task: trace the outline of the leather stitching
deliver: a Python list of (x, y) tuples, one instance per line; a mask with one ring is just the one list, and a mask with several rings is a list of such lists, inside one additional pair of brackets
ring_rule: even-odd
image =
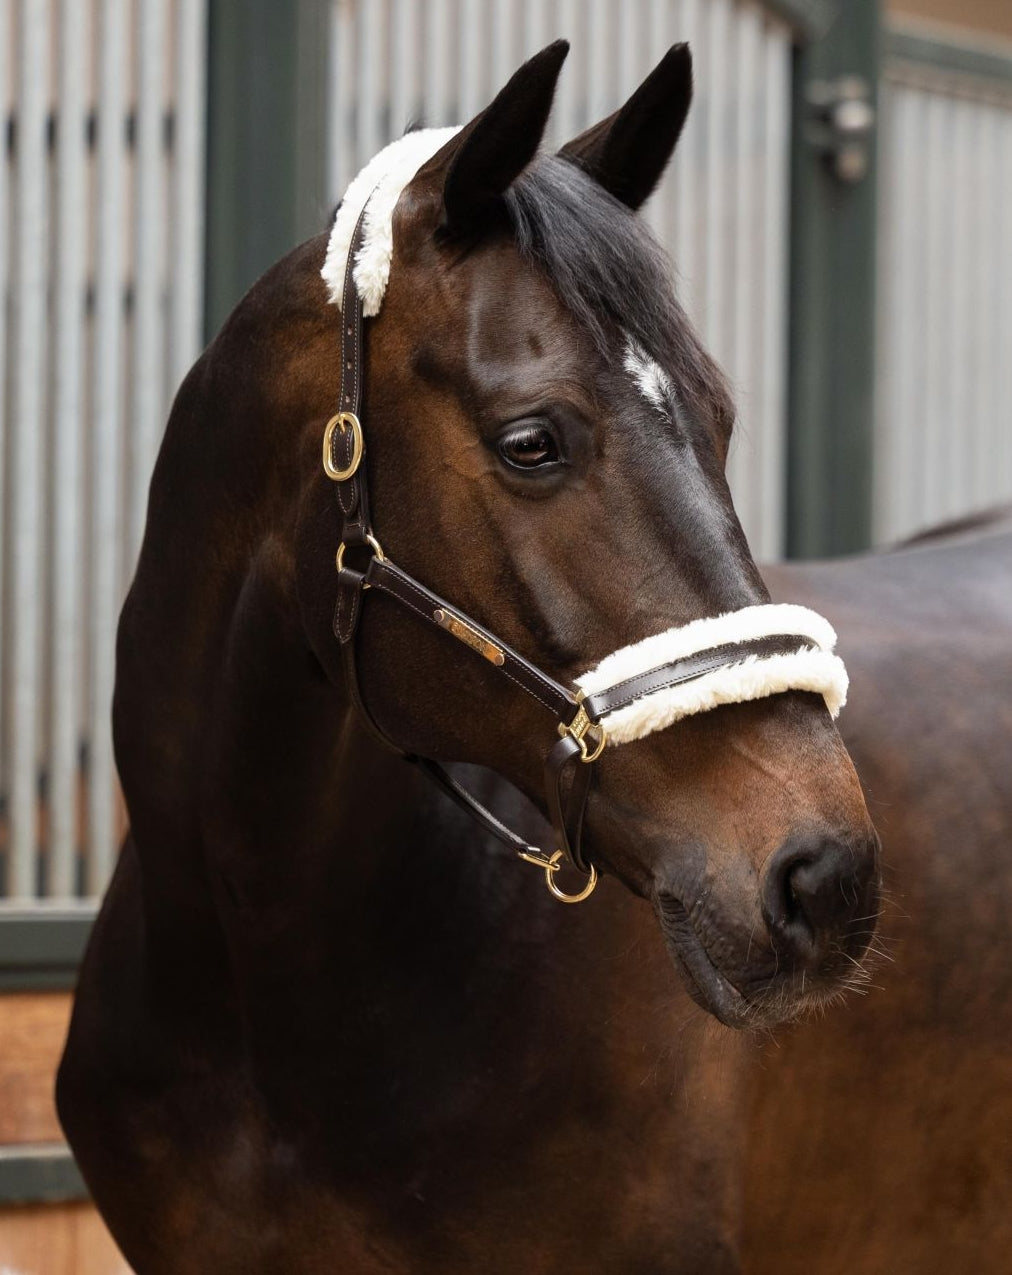
[[(390, 567), (389, 572), (402, 588), (408, 590), (425, 604), (425, 610), (402, 596), (381, 581), (376, 582), (400, 600), (425, 619), (435, 624), (429, 608), (434, 601), (421, 588), (408, 578)], [(516, 657), (508, 651), (503, 651), (507, 662), (497, 670), (506, 676), (524, 691), (536, 699), (553, 714), (557, 712), (558, 706), (542, 697), (534, 688), (526, 684), (510, 671), (509, 662), (516, 663)], [(524, 672), (537, 678), (538, 683), (543, 686), (551, 693), (556, 691), (548, 681), (529, 666), (525, 666)]]

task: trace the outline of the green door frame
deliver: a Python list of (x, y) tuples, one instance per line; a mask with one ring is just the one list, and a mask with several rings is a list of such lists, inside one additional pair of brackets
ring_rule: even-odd
[(875, 347), (877, 103), (882, 32), (880, 0), (837, 0), (820, 6), (819, 20), (802, 33), (794, 59), (792, 122), (788, 404), (787, 551), (793, 557), (827, 556), (861, 550), (871, 544)]
[(297, 0), (285, 5), (273, 0), (208, 0), (207, 150), (205, 280), (205, 338), (210, 340), (255, 278), (298, 243), (323, 229), (326, 221), (326, 125), (330, 6), (326, 0)]

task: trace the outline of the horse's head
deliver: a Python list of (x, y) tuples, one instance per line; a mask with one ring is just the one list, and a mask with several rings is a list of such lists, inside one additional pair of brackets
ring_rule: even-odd
[[(732, 506), (723, 470), (735, 412), (723, 380), (674, 298), (662, 253), (636, 211), (655, 186), (677, 140), (691, 97), (691, 63), (685, 46), (673, 48), (625, 107), (554, 155), (536, 155), (566, 46), (558, 43), (527, 63), (485, 111), (427, 158), (390, 209), (390, 254), (378, 256), (382, 305), (366, 296), (366, 377), (363, 413), (374, 524), (387, 555), (568, 686), (608, 654), (659, 632), (769, 601)], [(653, 903), (670, 948), (698, 1001), (727, 1023), (773, 1022), (823, 1000), (853, 979), (873, 928), (877, 902), (877, 844), (856, 776), (820, 695), (793, 691), (706, 711), (604, 752), (588, 807), (586, 845), (591, 860)], [(357, 651), (363, 697), (382, 730), (409, 752), (491, 766), (539, 801), (542, 765), (556, 725), (546, 712), (488, 665), (377, 592), (364, 601)]]

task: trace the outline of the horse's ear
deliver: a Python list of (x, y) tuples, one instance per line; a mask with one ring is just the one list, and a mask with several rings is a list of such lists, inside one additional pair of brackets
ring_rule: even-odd
[(566, 40), (557, 40), (522, 65), (489, 106), (464, 127), (450, 145), (452, 153), (443, 188), (444, 228), (453, 233), (466, 233), (479, 226), (498, 202), (503, 193), (535, 155), (548, 120), (559, 72), (570, 47)]
[(560, 154), (579, 165), (603, 187), (631, 209), (638, 209), (654, 190), (672, 154), (687, 116), (692, 96), (692, 63), (689, 45), (682, 43), (673, 46), (653, 71), (619, 110), (563, 147)]

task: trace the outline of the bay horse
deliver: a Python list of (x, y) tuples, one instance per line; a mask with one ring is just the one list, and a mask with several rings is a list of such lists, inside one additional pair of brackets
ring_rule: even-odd
[[(57, 1093), (61, 1120), (97, 1204), (137, 1275), (198, 1272), (730, 1272), (751, 1261), (743, 1169), (764, 1111), (752, 1086), (755, 1037), (720, 1026), (772, 1029), (859, 986), (878, 908), (878, 843), (852, 763), (830, 718), (841, 688), (804, 671), (836, 659), (812, 610), (783, 633), (734, 513), (723, 472), (734, 413), (724, 382), (674, 300), (663, 259), (637, 214), (668, 162), (692, 98), (689, 51), (676, 45), (622, 109), (554, 155), (537, 154), (566, 46), (559, 41), (524, 65), (487, 109), (452, 136), (405, 141), (406, 171), (374, 170), (341, 258), (340, 222), (275, 265), (248, 293), (179, 389), (152, 482), (145, 540), (118, 634), (114, 737), (131, 827), (85, 957)], [(617, 686), (651, 674), (635, 662), (660, 637), (671, 668), (712, 661), (641, 696), (668, 719), (616, 704)], [(744, 686), (787, 660), (784, 685)], [(560, 848), (587, 877), (562, 878)], [(563, 759), (544, 788), (545, 754)]]

